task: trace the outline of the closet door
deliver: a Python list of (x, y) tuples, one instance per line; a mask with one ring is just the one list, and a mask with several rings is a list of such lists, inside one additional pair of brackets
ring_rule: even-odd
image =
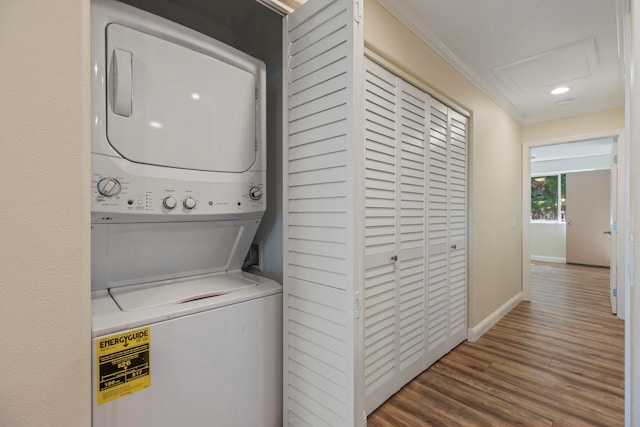
[(362, 233), (363, 201), (361, 184), (363, 155), (362, 89), (363, 85), (363, 48), (360, 3), (350, 0), (310, 0), (284, 19), (284, 148), (284, 192), (283, 362), (283, 425), (353, 426), (362, 423), (362, 358), (359, 302), (362, 283)]
[(430, 107), (429, 152), (428, 208), (427, 231), (428, 236), (427, 265), (427, 295), (426, 299), (428, 328), (426, 335), (426, 366), (428, 367), (460, 343), (466, 339), (467, 333), (467, 208), (467, 118), (432, 98)]
[(424, 370), (425, 298), (425, 151), (427, 128), (428, 106), (426, 93), (404, 81), (399, 79), (399, 103), (398, 116), (399, 124), (397, 184), (397, 193), (399, 200), (399, 216), (397, 224), (397, 247), (398, 259), (396, 263), (397, 351), (397, 391)]
[(432, 98), (430, 104), (427, 196), (428, 209), (427, 218), (427, 284), (426, 307), (428, 327), (425, 340), (426, 348), (426, 360), (425, 368), (432, 364), (448, 352), (447, 339), (448, 332), (447, 321), (447, 308), (448, 256), (449, 252), (448, 237), (448, 217), (449, 213), (448, 190), (448, 153), (449, 149), (448, 134), (448, 107)]
[(466, 339), (467, 333), (467, 218), (468, 207), (467, 200), (467, 118), (449, 108), (448, 116), (449, 120), (449, 191), (448, 209), (449, 213), (449, 277), (447, 313), (448, 317), (448, 349), (450, 350)]
[(365, 60), (365, 163), (364, 280), (364, 362), (365, 412), (370, 413), (396, 391), (396, 348), (398, 344), (397, 333), (397, 293), (396, 286), (397, 274), (395, 261), (397, 240), (396, 229), (398, 220), (396, 183), (398, 126), (397, 121), (397, 77), (388, 71), (369, 60)]
[(365, 339), (364, 343), (365, 361), (365, 409), (368, 414), (424, 369), (424, 280), (425, 172), (426, 94), (373, 62), (366, 59), (365, 86), (365, 221), (364, 225), (365, 247), (364, 265), (365, 273)]

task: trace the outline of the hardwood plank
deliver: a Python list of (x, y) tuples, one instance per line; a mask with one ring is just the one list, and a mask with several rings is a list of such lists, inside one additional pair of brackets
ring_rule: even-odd
[(421, 376), (417, 377), (416, 381), (430, 388), (447, 395), (459, 402), (483, 414), (491, 415), (491, 425), (514, 425), (522, 423), (525, 419), (528, 426), (551, 426), (553, 421), (540, 415), (534, 411), (519, 407), (515, 407), (508, 401), (500, 397), (489, 394), (473, 386), (468, 385), (463, 382), (457, 382), (452, 378), (437, 371), (433, 371), (429, 376)]
[[(569, 413), (565, 412), (563, 408), (558, 408), (553, 405), (554, 400), (552, 395), (535, 395), (530, 392), (528, 388), (524, 388), (519, 385), (508, 380), (504, 381), (489, 374), (470, 372), (466, 366), (450, 362), (446, 358), (429, 369), (445, 373), (449, 376), (458, 380), (474, 386), (489, 395), (499, 397), (510, 403), (516, 408), (523, 408), (542, 415), (546, 418), (553, 420), (553, 425), (560, 423), (573, 426), (584, 425), (584, 421), (580, 418), (576, 417)], [(520, 425), (530, 425), (523, 421)]]
[(463, 343), (413, 380), (369, 416), (368, 425), (376, 427), (445, 425), (478, 426), (482, 425), (501, 426), (622, 426), (624, 422), (624, 322), (609, 312), (609, 269), (562, 264), (532, 263), (532, 302), (522, 302), (475, 343)]
[[(450, 425), (455, 425), (466, 426), (470, 425), (491, 427), (499, 424), (497, 418), (489, 413), (479, 411), (471, 406), (466, 404), (462, 405), (449, 393), (442, 393), (441, 388), (433, 386), (434, 384), (425, 383), (418, 380), (414, 380), (408, 384), (405, 388), (413, 391), (418, 395), (420, 399), (429, 399), (431, 404), (428, 408), (424, 408), (422, 412), (435, 412), (443, 417), (447, 417), (451, 419)], [(429, 379), (434, 379), (431, 375)]]
[[(402, 393), (398, 393), (391, 398), (398, 409), (403, 411), (405, 416), (405, 426), (428, 425), (436, 425), (447, 426), (454, 425), (455, 421), (449, 418), (446, 413), (437, 410), (439, 406), (437, 401), (430, 409), (420, 404), (421, 399), (421, 395), (411, 388), (405, 387), (402, 391)], [(395, 418), (392, 423), (396, 421)]]

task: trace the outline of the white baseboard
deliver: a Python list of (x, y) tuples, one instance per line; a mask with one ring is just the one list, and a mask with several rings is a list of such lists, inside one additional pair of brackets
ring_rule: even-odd
[(475, 342), (505, 315), (515, 307), (518, 303), (522, 301), (522, 292), (519, 292), (495, 311), (475, 326), (468, 329), (467, 340), (470, 342)]
[(535, 255), (531, 255), (530, 258), (533, 261), (549, 262), (554, 263), (559, 263), (566, 264), (566, 258), (556, 257), (543, 256)]

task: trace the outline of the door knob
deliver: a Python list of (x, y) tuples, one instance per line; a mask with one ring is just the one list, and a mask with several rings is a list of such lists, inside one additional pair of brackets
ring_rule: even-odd
[(457, 244), (453, 244), (452, 246), (451, 244), (451, 249), (453, 250), (457, 249)]
[(605, 231), (602, 233), (606, 234), (611, 235), (611, 231)]
[(390, 259), (394, 262), (396, 262), (398, 260), (398, 256), (396, 255), (392, 255)]

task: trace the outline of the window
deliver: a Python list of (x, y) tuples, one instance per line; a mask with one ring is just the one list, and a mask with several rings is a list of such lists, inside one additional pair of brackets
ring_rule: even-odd
[(547, 221), (564, 222), (566, 210), (566, 174), (557, 174), (559, 175), (537, 176), (531, 178), (531, 221)]

